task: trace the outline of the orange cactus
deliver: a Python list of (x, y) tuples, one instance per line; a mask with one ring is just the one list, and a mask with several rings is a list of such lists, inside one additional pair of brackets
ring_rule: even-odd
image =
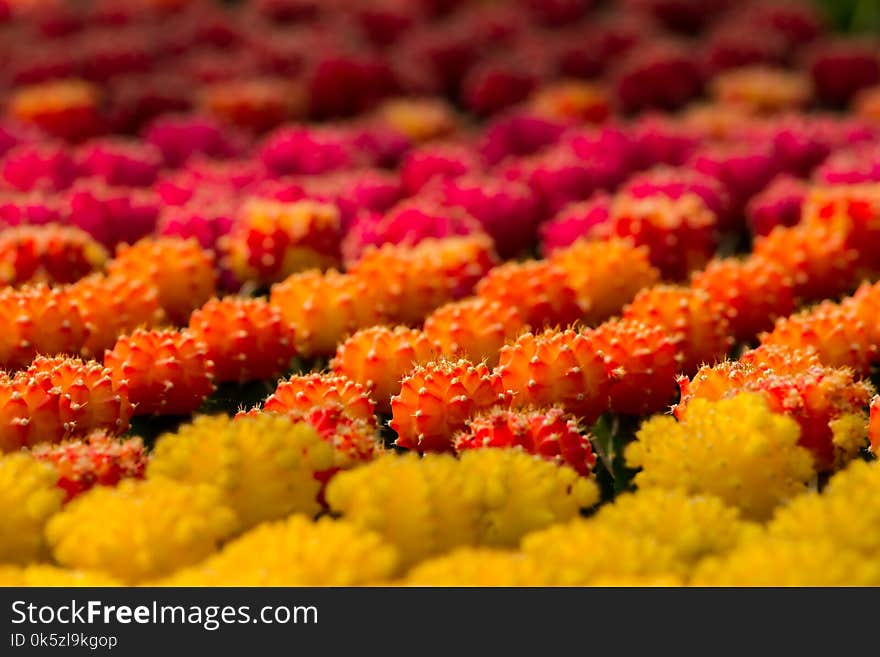
[(27, 398), (21, 394), (20, 386), (14, 384), (12, 378), (4, 373), (0, 373), (0, 453), (18, 450), (33, 443), (39, 442), (38, 438), (30, 436), (30, 413)]
[(526, 333), (501, 350), (497, 371), (501, 377), (503, 389), (511, 393), (514, 406), (523, 407), (530, 406), (537, 407), (558, 405), (590, 426), (608, 407), (611, 383), (618, 375), (609, 373), (604, 358), (589, 336), (572, 330), (560, 331), (549, 329), (541, 334)]
[(610, 320), (588, 333), (595, 347), (603, 354), (608, 370), (617, 373), (617, 379), (612, 382), (609, 394), (611, 411), (631, 415), (646, 415), (667, 409), (675, 395), (676, 376), (678, 365), (676, 345), (661, 328), (631, 320)]
[(111, 379), (111, 372), (95, 362), (84, 363), (77, 358), (57, 358), (37, 357), (30, 368), (11, 377), (7, 375), (0, 376), (0, 451), (12, 451), (44, 442), (54, 443), (75, 435), (84, 435), (94, 430), (104, 430), (117, 433), (126, 432), (132, 411), (125, 383), (114, 385)]
[(225, 122), (248, 130), (263, 131), (301, 115), (304, 110), (305, 103), (301, 89), (289, 80), (272, 78), (248, 78), (228, 80), (207, 86), (200, 95), (200, 104), (206, 113), (212, 115)]
[(71, 79), (46, 81), (21, 88), (12, 95), (9, 104), (9, 113), (22, 122), (34, 124), (51, 135), (66, 139), (80, 139), (93, 135), (100, 126), (99, 106), (100, 102), (100, 92), (97, 87), (83, 80)]
[(794, 349), (785, 345), (777, 345), (763, 344), (753, 349), (747, 350), (741, 355), (739, 361), (754, 368), (778, 374), (789, 374), (804, 370), (821, 364), (818, 358), (813, 350)]
[(679, 354), (681, 372), (692, 373), (702, 364), (724, 358), (731, 346), (730, 329), (721, 305), (703, 290), (674, 286), (661, 285), (640, 292), (624, 310), (623, 317), (640, 321), (647, 324), (661, 327), (675, 344)]
[(599, 234), (608, 238), (619, 238), (628, 240), (637, 246), (648, 246), (651, 264), (658, 268), (665, 279), (679, 281), (685, 279), (689, 273), (705, 266), (714, 253), (717, 243), (717, 217), (696, 194), (685, 194), (677, 199), (656, 195), (643, 198), (618, 196), (612, 205), (609, 222), (599, 227)]
[(18, 285), (29, 282), (42, 282), (50, 284), (72, 283), (103, 267), (108, 257), (106, 250), (87, 233), (77, 228), (50, 224), (42, 226), (22, 226), (2, 231), (0, 235), (0, 285)]
[(86, 329), (86, 334), (83, 350), (84, 355), (94, 358), (102, 357), (105, 350), (113, 347), (119, 336), (138, 328), (152, 328), (163, 324), (166, 316), (159, 304), (158, 290), (152, 283), (121, 277), (108, 277), (98, 273), (80, 280), (68, 289), (68, 293), (80, 310)]
[(595, 459), (589, 435), (582, 432), (576, 420), (559, 408), (521, 412), (498, 409), (476, 416), (467, 422), (467, 429), (454, 437), (454, 446), (457, 451), (484, 448), (519, 448), (553, 462), (570, 466), (583, 476), (589, 476), (595, 464)]
[(868, 332), (870, 343), (876, 346), (880, 346), (880, 283), (863, 283), (852, 296), (842, 300), (841, 306), (855, 314), (859, 322), (863, 324)]
[(834, 226), (811, 223), (802, 223), (791, 228), (778, 226), (767, 235), (759, 238), (755, 241), (752, 257), (779, 264), (785, 272), (793, 279), (795, 296), (806, 301), (833, 297), (854, 287), (856, 280), (857, 252), (850, 246), (847, 234)]
[(0, 324), (4, 328), (0, 333), (0, 367), (12, 369), (25, 366), (39, 353), (56, 353), (79, 354), (86, 340), (87, 328), (83, 316), (83, 309), (67, 287), (51, 287), (41, 284), (20, 289), (6, 288), (0, 290)]
[(607, 89), (598, 84), (573, 80), (567, 80), (541, 87), (528, 101), (528, 105), (539, 115), (558, 120), (596, 123), (600, 123), (606, 119), (610, 112), (610, 102)]
[(382, 323), (383, 310), (374, 303), (371, 288), (358, 277), (332, 270), (322, 273), (318, 269), (292, 275), (284, 281), (273, 286), (270, 295), (270, 304), (278, 309), (283, 319), (295, 327), (298, 350), (306, 356), (327, 355), (333, 354), (338, 344), (357, 329)]
[(786, 316), (794, 310), (795, 306), (793, 281), (779, 265), (762, 258), (747, 258), (743, 260), (729, 259), (713, 261), (703, 270), (692, 277), (692, 287), (706, 291), (711, 298), (719, 302), (737, 341), (750, 341), (761, 332), (770, 328), (776, 318)]
[(579, 301), (585, 312), (583, 320), (590, 325), (595, 325), (619, 313), (623, 306), (631, 301), (639, 291), (658, 283), (661, 274), (650, 262), (648, 247), (636, 247), (623, 240), (613, 239), (606, 241), (595, 241), (579, 240), (567, 248), (556, 250), (549, 260), (565, 272), (569, 285), (576, 291)]
[(127, 278), (141, 281), (156, 288), (160, 305), (174, 324), (184, 325), (192, 310), (199, 307), (214, 295), (216, 284), (213, 256), (210, 251), (203, 250), (195, 239), (163, 238), (146, 238), (133, 245), (123, 245), (119, 247), (116, 257), (108, 263), (107, 269), (109, 276)]
[(812, 98), (813, 90), (809, 77), (803, 73), (764, 66), (750, 66), (723, 71), (713, 78), (711, 86), (712, 95), (723, 104), (737, 106), (747, 111), (762, 114), (772, 114), (788, 110), (796, 110), (806, 105)]
[(509, 262), (494, 268), (477, 285), (476, 292), (479, 297), (517, 308), (527, 324), (536, 329), (546, 326), (567, 326), (581, 319), (585, 310), (578, 301), (577, 294), (569, 281), (565, 271), (548, 261)]
[(411, 141), (418, 143), (449, 135), (455, 131), (457, 122), (454, 108), (445, 101), (434, 99), (396, 98), (384, 102), (377, 110), (377, 114), (380, 120), (408, 137)]
[(444, 304), (471, 294), (476, 284), (497, 262), (491, 240), (484, 235), (438, 239), (427, 239), (412, 247), (386, 244), (377, 249), (370, 248), (351, 269), (350, 273), (368, 289), (373, 306), (380, 309), (382, 316), (389, 322), (411, 325), (420, 324), (429, 313)]
[(454, 358), (464, 358), (474, 362), (485, 362), (491, 368), (497, 364), (500, 350), (506, 342), (518, 336), (525, 328), (525, 323), (517, 307), (503, 305), (500, 302), (479, 297), (474, 297), (442, 306), (429, 315), (424, 324), (425, 335), (438, 346), (443, 355)]
[(243, 205), (239, 222), (225, 242), (228, 264), (240, 279), (265, 284), (279, 282), (293, 274), (312, 269), (328, 269), (340, 265), (340, 215), (335, 205), (306, 200), (289, 203), (266, 199), (252, 198)]
[(114, 383), (111, 370), (94, 361), (85, 362), (76, 358), (38, 356), (23, 374), (39, 382), (46, 388), (61, 392), (60, 411), (68, 434), (84, 435), (96, 430), (108, 431), (115, 434), (121, 434), (128, 430), (130, 418), (134, 409), (130, 403), (127, 383), (123, 381)]
[(391, 399), (392, 419), (389, 426), (398, 434), (397, 446), (422, 452), (439, 452), (452, 450), (454, 434), (463, 429), (468, 419), (479, 412), (504, 402), (507, 398), (502, 389), (500, 377), (483, 364), (474, 364), (463, 359), (456, 361), (439, 360), (416, 368), (403, 380), (400, 393)]
[(878, 348), (868, 327), (850, 307), (830, 302), (823, 302), (814, 308), (777, 320), (773, 330), (761, 336), (761, 344), (766, 345), (777, 345), (814, 352), (822, 364), (832, 367), (849, 367), (862, 375), (868, 375), (872, 361), (876, 360)]
[(391, 409), (390, 398), (399, 392), (403, 378), (417, 366), (433, 360), (438, 354), (438, 347), (422, 331), (401, 326), (393, 328), (378, 326), (360, 330), (338, 346), (335, 357), (330, 363), (330, 369), (336, 374), (344, 376), (364, 386), (376, 403), (380, 412), (389, 413)]
[(81, 440), (72, 440), (53, 445), (45, 444), (37, 445), (32, 451), (33, 456), (39, 460), (52, 464), (58, 472), (58, 485), (66, 494), (65, 501), (69, 501), (97, 485), (104, 486), (114, 486), (123, 479), (130, 478), (140, 479), (144, 477), (147, 459), (142, 440), (137, 437), (122, 440), (98, 430)]
[(63, 394), (61, 390), (46, 384), (45, 375), (40, 380), (20, 373), (13, 378), (4, 375), (0, 381), (0, 399), (4, 403), (0, 415), (0, 451), (9, 452), (32, 446), (41, 442), (56, 442), (62, 440), (68, 433), (68, 422), (72, 422), (74, 410), (67, 406), (62, 414)]
[(114, 386), (121, 386), (125, 381), (128, 386), (130, 399), (136, 405), (135, 414), (142, 415), (154, 413), (168, 415), (184, 415), (195, 411), (213, 391), (213, 364), (208, 358), (205, 344), (195, 339), (188, 331), (162, 330), (147, 331), (140, 329), (120, 338), (111, 351), (105, 352), (104, 363), (111, 370)]
[(848, 244), (858, 253), (858, 265), (868, 275), (874, 277), (880, 270), (880, 198), (880, 185), (873, 183), (864, 184), (824, 186), (812, 187), (804, 200), (802, 212), (802, 223), (809, 225), (838, 231), (847, 236)]
[(362, 420), (374, 427), (376, 426), (375, 405), (366, 387), (343, 376), (318, 374), (295, 375), (279, 383), (274, 393), (268, 397), (263, 406), (263, 411), (281, 414), (304, 414), (315, 408), (338, 405), (342, 407), (347, 415), (355, 419)]
[(213, 299), (191, 314), (189, 325), (190, 333), (207, 347), (207, 356), (214, 364), (214, 378), (220, 382), (271, 379), (287, 371), (296, 352), (295, 337), (293, 327), (283, 319), (279, 310), (262, 299), (249, 299), (237, 297), (229, 297), (222, 299)]

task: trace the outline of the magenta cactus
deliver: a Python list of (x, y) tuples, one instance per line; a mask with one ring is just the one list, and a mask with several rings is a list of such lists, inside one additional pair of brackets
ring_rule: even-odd
[(567, 247), (579, 239), (588, 237), (594, 229), (603, 225), (609, 220), (612, 200), (609, 194), (602, 192), (598, 192), (587, 200), (567, 205), (561, 210), (549, 221), (541, 225), (540, 229), (541, 243), (541, 252), (546, 258), (557, 250)]
[(259, 156), (266, 168), (274, 175), (314, 175), (352, 168), (366, 163), (364, 157), (355, 147), (348, 132), (339, 128), (327, 127), (309, 127), (296, 125), (280, 128), (269, 134), (260, 149)]
[(70, 224), (82, 229), (111, 251), (120, 243), (133, 243), (155, 230), (161, 207), (158, 195), (152, 191), (138, 188), (110, 187), (101, 182), (89, 179), (83, 179), (76, 182), (64, 195), (64, 199)]
[(867, 144), (839, 150), (834, 153), (815, 171), (814, 178), (817, 182), (832, 185), (845, 185), (880, 182), (880, 145), (874, 144)]
[(734, 213), (739, 213), (751, 197), (764, 188), (779, 171), (779, 166), (772, 146), (764, 143), (749, 144), (745, 143), (728, 143), (703, 146), (689, 161), (688, 166), (699, 172), (715, 178), (725, 186), (729, 194)]
[(792, 226), (800, 222), (802, 205), (808, 190), (808, 184), (802, 180), (786, 175), (782, 175), (775, 178), (768, 187), (751, 199), (746, 208), (746, 213), (750, 229), (753, 235), (767, 235), (777, 226)]
[(463, 144), (452, 142), (432, 143), (413, 150), (403, 160), (400, 171), (401, 181), (405, 192), (411, 195), (418, 193), (422, 188), (434, 179), (449, 179), (469, 173), (479, 171), (482, 167), (479, 159), (472, 149)]
[(687, 193), (697, 194), (718, 219), (720, 228), (725, 229), (731, 227), (735, 222), (729, 195), (723, 183), (714, 177), (686, 167), (660, 167), (633, 175), (623, 186), (621, 191), (635, 198), (643, 198), (655, 195), (666, 196), (675, 200)]
[(42, 225), (52, 223), (60, 224), (66, 222), (62, 204), (56, 196), (38, 192), (0, 192), (0, 227), (12, 227), (22, 225)]
[(183, 114), (185, 115), (165, 115), (156, 119), (147, 127), (144, 138), (146, 142), (159, 148), (163, 155), (166, 165), (172, 167), (179, 167), (194, 155), (199, 154), (215, 158), (230, 158), (242, 155), (245, 150), (244, 138), (232, 129), (209, 117)]
[(138, 141), (116, 138), (103, 138), (89, 141), (78, 149), (78, 166), (84, 176), (98, 177), (109, 185), (118, 186), (147, 187), (154, 183), (163, 164), (163, 153), (155, 146)]
[(444, 207), (431, 199), (421, 198), (414, 198), (402, 202), (383, 215), (367, 212), (361, 213), (344, 238), (342, 244), (343, 260), (348, 267), (358, 260), (368, 246), (380, 246), (385, 243), (414, 245), (425, 239), (478, 234), (484, 232), (479, 222), (460, 208)]
[(518, 157), (532, 155), (543, 149), (556, 144), (567, 128), (566, 124), (525, 111), (516, 111), (491, 120), (483, 132), (478, 148), (485, 161), (492, 166), (509, 157)]
[(646, 168), (661, 164), (673, 166), (683, 165), (705, 140), (706, 136), (697, 129), (668, 116), (654, 113), (647, 113), (635, 120), (627, 132), (632, 144), (633, 157), (638, 168)]
[(200, 196), (180, 207), (168, 207), (163, 209), (157, 227), (157, 231), (159, 235), (186, 238), (195, 238), (203, 248), (217, 251), (219, 240), (230, 233), (234, 225), (237, 212), (237, 204), (235, 200), (227, 199), (212, 199)]
[(521, 253), (532, 244), (540, 217), (540, 208), (538, 200), (529, 186), (523, 183), (483, 174), (468, 174), (444, 181), (439, 192), (445, 205), (462, 208), (470, 215), (479, 221), (484, 231), (494, 240), (497, 252), (503, 258), (511, 258)]
[(24, 144), (12, 147), (0, 163), (0, 185), (19, 191), (36, 191), (53, 192), (66, 189), (75, 179), (77, 175), (75, 162), (67, 149), (63, 145), (47, 142), (42, 143)]

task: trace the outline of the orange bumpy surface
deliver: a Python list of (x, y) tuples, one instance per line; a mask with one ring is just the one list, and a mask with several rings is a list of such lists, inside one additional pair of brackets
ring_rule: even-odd
[(811, 350), (801, 350), (782, 345), (763, 344), (753, 349), (745, 351), (740, 357), (739, 361), (743, 363), (762, 370), (769, 371), (779, 374), (795, 373), (821, 364), (815, 353)]
[(565, 272), (569, 284), (576, 292), (584, 313), (583, 319), (588, 324), (595, 325), (619, 313), (622, 307), (633, 299), (638, 292), (657, 283), (661, 274), (650, 262), (648, 247), (637, 247), (624, 240), (612, 239), (607, 241), (595, 241), (579, 240), (567, 248), (556, 250), (549, 260)]
[(214, 376), (217, 381), (240, 381), (271, 379), (287, 371), (296, 352), (294, 328), (283, 319), (279, 310), (262, 299), (252, 299), (237, 297), (228, 297), (223, 299), (212, 299), (190, 316), (189, 329), (193, 336), (206, 345), (208, 358), (214, 362)]
[(814, 352), (822, 364), (832, 367), (849, 367), (863, 375), (868, 375), (872, 361), (876, 360), (878, 348), (868, 327), (851, 307), (826, 301), (811, 309), (777, 320), (773, 330), (761, 336), (761, 343), (767, 345), (777, 345)]
[(604, 356), (607, 368), (616, 375), (609, 392), (611, 410), (618, 413), (633, 415), (645, 415), (666, 410), (675, 395), (678, 364), (676, 345), (662, 328), (631, 319), (610, 320), (589, 332), (593, 344)]
[(87, 338), (87, 328), (83, 316), (83, 307), (67, 287), (49, 287), (42, 284), (17, 289), (3, 288), (0, 292), (0, 347), (0, 367), (11, 369), (26, 366), (37, 353), (52, 354), (62, 353), (79, 354)]
[(512, 405), (537, 407), (558, 405), (579, 418), (587, 425), (591, 424), (608, 408), (611, 383), (617, 375), (609, 372), (604, 358), (589, 336), (573, 330), (560, 331), (549, 329), (540, 334), (526, 333), (502, 349), (497, 370), (501, 377), (504, 390), (512, 392)]
[(240, 212), (240, 219), (225, 245), (229, 266), (240, 279), (266, 284), (278, 282), (295, 273), (312, 269), (326, 269), (339, 266), (340, 222), (339, 210), (334, 205), (307, 200), (288, 203), (273, 200), (253, 198), (245, 203)]
[(113, 486), (125, 478), (144, 478), (147, 456), (141, 439), (137, 437), (122, 440), (99, 430), (80, 440), (70, 440), (54, 445), (40, 444), (31, 451), (35, 458), (51, 463), (58, 471), (58, 486), (64, 490), (67, 502), (97, 485), (106, 486)]
[(440, 360), (416, 368), (402, 383), (400, 393), (391, 399), (392, 419), (389, 426), (398, 434), (397, 445), (409, 449), (416, 449), (422, 452), (452, 450), (454, 434), (464, 428), (467, 420), (477, 413), (505, 401), (506, 397), (502, 391), (501, 378), (484, 364), (475, 364), (464, 359), (456, 361)]
[(377, 409), (383, 413), (389, 413), (391, 409), (390, 398), (399, 392), (402, 379), (417, 366), (435, 359), (438, 354), (438, 347), (422, 331), (401, 326), (391, 328), (378, 326), (360, 330), (339, 345), (334, 358), (330, 363), (331, 370), (363, 385), (377, 404)]
[(286, 414), (293, 412), (304, 413), (314, 408), (330, 405), (340, 405), (350, 417), (366, 421), (372, 426), (376, 426), (375, 405), (366, 387), (344, 376), (313, 374), (293, 376), (279, 383), (275, 391), (264, 403), (263, 410), (267, 412)]
[(484, 362), (492, 368), (497, 364), (500, 349), (506, 342), (516, 337), (524, 330), (526, 325), (519, 310), (513, 306), (507, 306), (498, 301), (488, 299), (481, 297), (474, 297), (442, 306), (428, 316), (424, 324), (424, 332), (429, 339), (437, 344), (443, 355), (456, 358), (465, 358), (473, 362)]
[(77, 228), (50, 224), (42, 226), (23, 226), (7, 229), (0, 233), (0, 285), (18, 285), (30, 282), (44, 282), (50, 284), (72, 283), (102, 267), (109, 257), (106, 250), (87, 233)]
[(162, 238), (146, 238), (133, 245), (123, 245), (119, 247), (116, 257), (108, 263), (107, 270), (110, 276), (125, 277), (155, 286), (158, 292), (159, 303), (173, 322), (179, 325), (185, 324), (192, 310), (200, 306), (214, 295), (216, 283), (213, 254), (201, 248), (196, 239)]
[(333, 354), (339, 342), (358, 329), (381, 323), (383, 312), (371, 296), (373, 288), (359, 278), (333, 270), (325, 272), (312, 270), (291, 276), (271, 288), (270, 303), (279, 310), (284, 320), (294, 327), (298, 349), (305, 355), (309, 356)]
[(54, 357), (37, 357), (29, 368), (12, 376), (4, 375), (0, 379), (0, 451), (12, 451), (44, 442), (53, 443), (75, 435), (84, 435), (98, 428), (119, 434), (127, 430), (132, 409), (125, 383), (113, 384), (110, 371), (94, 361), (84, 363), (77, 358)]
[(723, 358), (731, 347), (730, 328), (720, 303), (703, 290), (674, 286), (661, 285), (640, 292), (624, 310), (623, 318), (634, 319), (650, 325), (661, 327), (675, 344), (680, 356), (680, 369), (686, 373), (691, 373), (704, 363), (712, 363)]
[(880, 283), (869, 284), (864, 282), (852, 296), (842, 300), (841, 305), (846, 309), (853, 312), (869, 333), (870, 342), (875, 346), (880, 346)]
[(152, 328), (164, 324), (166, 316), (159, 303), (158, 290), (152, 283), (120, 276), (112, 277), (96, 274), (80, 280), (69, 288), (68, 293), (79, 309), (87, 330), (83, 350), (84, 355), (101, 359), (105, 350), (113, 347), (118, 337), (137, 328)]
[(596, 462), (589, 436), (581, 432), (578, 422), (558, 407), (545, 410), (515, 411), (496, 409), (477, 416), (467, 422), (467, 429), (456, 435), (454, 445), (457, 451), (482, 448), (521, 448), (527, 452), (557, 463), (568, 465), (584, 476), (589, 476)]
[(821, 228), (829, 228), (847, 236), (849, 245), (858, 253), (858, 265), (863, 275), (874, 277), (880, 272), (880, 185), (873, 183), (850, 185), (820, 186), (811, 187), (804, 201), (802, 213), (802, 223)]
[(778, 226), (767, 235), (759, 238), (755, 241), (752, 257), (762, 259), (779, 264), (793, 280), (795, 295), (805, 301), (833, 297), (853, 287), (856, 281), (857, 253), (850, 245), (846, 234), (832, 226), (802, 223), (790, 228)]
[(443, 304), (470, 295), (478, 281), (498, 262), (490, 239), (483, 235), (474, 236), (424, 240), (413, 247), (386, 244), (379, 248), (369, 248), (349, 272), (366, 287), (373, 306), (380, 310), (382, 317), (388, 322), (412, 325), (420, 324), (429, 313)]
[(494, 268), (477, 285), (476, 292), (478, 296), (508, 306), (517, 308), (527, 324), (536, 329), (546, 326), (557, 326), (566, 327), (582, 318), (585, 310), (579, 302), (577, 294), (569, 281), (565, 270), (546, 260), (523, 262), (510, 262)]
[(104, 363), (111, 370), (114, 384), (118, 386), (127, 381), (131, 401), (136, 404), (135, 413), (141, 415), (155, 413), (167, 415), (188, 414), (196, 410), (213, 391), (213, 364), (208, 357), (205, 344), (195, 339), (188, 331), (162, 330), (149, 331), (138, 329), (131, 334), (120, 338), (112, 349), (105, 354)]
[(638, 246), (645, 246), (649, 249), (651, 263), (660, 270), (663, 277), (670, 280), (684, 280), (690, 272), (702, 268), (712, 256), (717, 245), (717, 218), (699, 197), (693, 194), (686, 194), (678, 199), (655, 195), (639, 199), (627, 196), (619, 196), (612, 205), (610, 220), (599, 232), (607, 237), (626, 239)]
[(703, 270), (694, 274), (692, 278), (692, 286), (707, 292), (711, 298), (720, 303), (736, 339), (740, 341), (750, 341), (760, 332), (770, 328), (777, 317), (784, 317), (791, 313), (795, 307), (793, 279), (778, 265), (763, 258), (747, 258), (743, 260), (729, 259), (713, 261)]

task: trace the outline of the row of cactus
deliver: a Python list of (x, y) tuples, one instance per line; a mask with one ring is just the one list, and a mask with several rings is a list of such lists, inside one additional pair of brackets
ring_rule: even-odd
[(880, 352), (876, 313), (880, 307), (880, 56), (875, 42), (829, 36), (820, 15), (802, 3), (624, 1), (599, 8), (588, 2), (333, 2), (259, 0), (224, 8), (206, 1), (14, 5), (0, 1), (0, 54), (10, 61), (0, 81), (0, 386), (0, 585), (78, 585), (878, 585), (880, 403), (871, 380)]

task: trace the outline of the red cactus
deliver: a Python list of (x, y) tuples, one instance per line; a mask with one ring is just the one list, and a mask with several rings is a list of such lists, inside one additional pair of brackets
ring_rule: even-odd
[(110, 277), (125, 277), (152, 285), (157, 289), (159, 303), (170, 319), (180, 325), (185, 324), (191, 312), (214, 295), (216, 283), (213, 254), (202, 249), (195, 239), (184, 240), (173, 238), (151, 239), (147, 238), (134, 245), (120, 247), (115, 258), (106, 265)]
[(391, 409), (390, 398), (399, 392), (402, 379), (417, 366), (433, 360), (438, 354), (437, 346), (422, 331), (401, 326), (390, 329), (383, 326), (377, 326), (358, 331), (340, 344), (329, 368), (335, 373), (346, 377), (364, 386), (375, 401), (380, 412), (389, 413)]
[(675, 395), (676, 374), (679, 368), (676, 345), (661, 327), (649, 325), (636, 320), (625, 319), (608, 321), (588, 333), (593, 344), (603, 355), (607, 369), (615, 374), (609, 393), (611, 410), (617, 413), (640, 416), (660, 412), (667, 408)]
[(608, 408), (610, 387), (619, 374), (609, 372), (603, 356), (589, 336), (572, 330), (560, 331), (550, 329), (540, 334), (527, 333), (501, 349), (497, 370), (505, 390), (513, 394), (512, 402), (516, 407), (558, 405), (579, 418), (587, 425), (591, 424)]
[(279, 310), (262, 299), (248, 299), (236, 297), (228, 297), (224, 299), (212, 299), (190, 316), (189, 329), (195, 339), (207, 345), (207, 356), (214, 364), (215, 379), (220, 382), (270, 379), (286, 372), (292, 359), (296, 354), (296, 345), (293, 327), (283, 320)]
[(263, 411), (286, 414), (293, 412), (304, 413), (316, 407), (323, 407), (328, 405), (340, 405), (348, 416), (368, 423), (372, 426), (376, 426), (375, 405), (366, 387), (343, 376), (335, 375), (310, 374), (293, 376), (279, 383), (275, 391), (264, 403)]
[(510, 262), (492, 269), (485, 278), (477, 284), (476, 292), (479, 297), (516, 308), (521, 314), (526, 323), (535, 328), (539, 328), (546, 325), (555, 326), (567, 326), (583, 317), (585, 308), (579, 303), (575, 290), (569, 281), (565, 271), (550, 261), (529, 261), (520, 263)]
[(135, 412), (139, 415), (151, 414), (176, 415), (188, 414), (196, 410), (213, 390), (213, 363), (208, 359), (206, 345), (198, 341), (187, 331), (161, 330), (146, 331), (139, 328), (129, 335), (121, 337), (111, 351), (105, 352), (104, 363), (111, 371), (114, 385), (119, 386), (127, 382), (131, 401), (136, 405)]
[(722, 305), (703, 290), (671, 286), (658, 286), (641, 291), (623, 311), (623, 318), (637, 320), (663, 329), (675, 344), (679, 354), (681, 371), (693, 374), (702, 363), (711, 363), (724, 358), (731, 346), (730, 330)]
[(114, 486), (123, 479), (131, 478), (140, 479), (145, 476), (147, 456), (141, 439), (137, 437), (121, 440), (99, 430), (80, 440), (70, 440), (55, 445), (39, 444), (32, 451), (33, 457), (52, 464), (58, 472), (58, 485), (66, 494), (65, 501), (69, 501), (95, 486)]
[(71, 283), (102, 267), (108, 258), (106, 250), (83, 231), (75, 228), (50, 224), (45, 226), (24, 226), (4, 231), (0, 235), (0, 284), (17, 285), (28, 282), (43, 282), (51, 284)]
[(456, 451), (484, 448), (519, 448), (553, 462), (570, 466), (583, 476), (589, 476), (596, 462), (589, 436), (581, 431), (576, 420), (559, 408), (551, 408), (546, 410), (524, 411), (520, 412), (497, 409), (470, 419), (467, 423), (467, 429), (457, 434), (453, 440)]
[(477, 365), (465, 360), (453, 361), (436, 361), (416, 368), (402, 382), (400, 393), (391, 399), (392, 415), (390, 426), (398, 434), (397, 445), (422, 452), (452, 450), (454, 434), (464, 428), (467, 420), (477, 413), (505, 401), (506, 397), (502, 390), (500, 376), (491, 372), (484, 364)]

